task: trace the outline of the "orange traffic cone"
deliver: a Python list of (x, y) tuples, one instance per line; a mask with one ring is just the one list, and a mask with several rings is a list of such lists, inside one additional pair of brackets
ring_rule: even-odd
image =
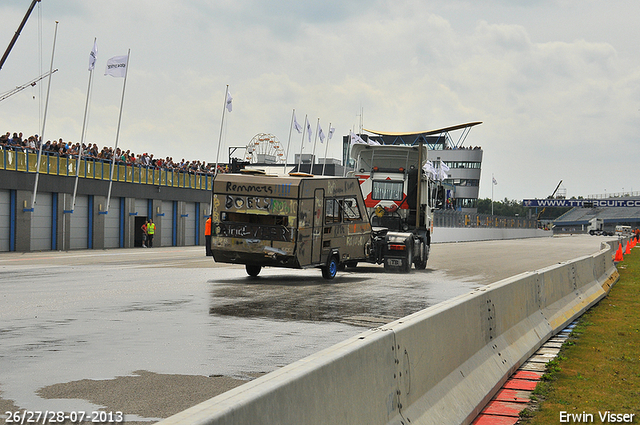
[(619, 247), (616, 252), (614, 259), (615, 262), (623, 261), (623, 254), (622, 247), (621, 243), (619, 243)]
[(628, 240), (627, 242), (624, 254), (625, 254), (625, 255), (630, 253), (630, 249), (629, 242)]

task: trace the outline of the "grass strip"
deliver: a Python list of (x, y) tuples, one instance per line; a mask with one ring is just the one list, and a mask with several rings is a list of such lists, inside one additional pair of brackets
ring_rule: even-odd
[[(620, 278), (607, 296), (581, 316), (577, 325), (556, 359), (548, 364), (546, 373), (534, 392), (534, 407), (521, 412), (520, 423), (530, 425), (542, 425), (564, 423), (631, 423), (640, 424), (640, 247), (625, 256), (623, 261), (618, 264)], [(612, 418), (607, 413), (617, 415)]]

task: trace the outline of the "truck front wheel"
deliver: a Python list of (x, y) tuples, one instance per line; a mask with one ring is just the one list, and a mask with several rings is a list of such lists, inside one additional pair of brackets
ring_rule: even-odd
[(415, 262), (415, 266), (416, 270), (422, 270), (426, 269), (427, 264), (428, 252), (429, 247), (425, 242), (421, 241), (418, 248), (419, 249), (419, 253), (418, 257)]

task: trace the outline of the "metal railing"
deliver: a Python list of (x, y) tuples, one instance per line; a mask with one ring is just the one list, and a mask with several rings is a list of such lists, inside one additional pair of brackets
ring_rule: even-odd
[(600, 194), (591, 195), (585, 196), (585, 199), (604, 199), (617, 198), (632, 197), (636, 197), (640, 196), (640, 191), (624, 191), (622, 192), (616, 192)]
[(434, 214), (434, 226), (439, 227), (459, 227), (486, 228), (538, 228), (538, 220), (521, 217), (517, 217), (497, 216), (485, 214), (471, 213), (467, 213), (459, 211), (449, 210), (436, 210)]
[[(158, 168), (141, 165), (130, 165), (114, 163), (113, 181), (122, 182), (204, 190), (212, 190), (213, 175), (197, 172), (192, 173), (169, 169)], [(37, 153), (27, 152), (0, 147), (0, 170), (6, 170), (33, 173), (37, 172)], [(39, 173), (44, 174), (76, 177), (77, 158), (65, 158), (55, 154), (43, 154), (41, 158)], [(95, 159), (86, 158), (81, 160), (78, 175), (82, 178), (109, 180), (111, 173), (111, 162)]]

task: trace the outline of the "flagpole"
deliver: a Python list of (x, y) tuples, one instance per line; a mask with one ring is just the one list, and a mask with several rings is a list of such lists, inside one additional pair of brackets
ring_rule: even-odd
[[(349, 133), (349, 152), (345, 161), (343, 161), (343, 177), (346, 177), (348, 164), (351, 151), (354, 142), (353, 133), (353, 132), (350, 128)], [(355, 162), (354, 164), (354, 170), (355, 168)]]
[[(75, 210), (75, 204), (78, 184), (79, 176), (79, 172), (80, 164), (83, 153), (83, 149), (85, 137), (86, 123), (87, 119), (90, 91), (94, 66), (91, 66), (88, 85), (84, 116), (83, 121), (83, 125), (81, 135), (80, 148), (77, 161), (76, 168), (76, 175), (73, 194), (71, 211)], [(97, 38), (94, 38), (94, 48), (96, 44)]]
[(215, 166), (214, 177), (217, 176), (218, 170), (218, 165), (220, 148), (224, 122), (225, 112), (227, 108), (227, 99), (229, 91), (229, 86), (227, 83), (226, 87), (224, 99), (222, 116), (220, 129), (218, 146), (217, 150)]
[(492, 189), (491, 204), (491, 214), (493, 217), (493, 212), (494, 212), (493, 208), (494, 188), (494, 176), (492, 172), (492, 180), (491, 185)]
[(37, 159), (36, 172), (33, 195), (32, 196), (31, 208), (30, 211), (34, 211), (36, 200), (36, 196), (38, 184), (40, 166), (42, 154), (42, 148), (44, 141), (44, 136), (50, 91), (53, 68), (54, 55), (57, 36), (58, 21), (55, 21), (55, 27), (51, 61), (48, 84), (45, 106), (42, 127), (42, 131), (40, 136), (40, 140)]
[(286, 174), (287, 162), (288, 158), (288, 154), (290, 146), (292, 131), (293, 124), (295, 115), (295, 109), (293, 109), (292, 114), (290, 129), (288, 140), (287, 149), (285, 154), (285, 158), (283, 170), (283, 174), (287, 175)]
[(130, 50), (129, 48), (127, 56), (127, 63), (125, 69), (125, 73), (122, 92), (120, 108), (116, 137), (114, 151), (112, 157), (109, 185), (108, 194), (106, 205), (106, 209), (105, 213), (108, 214), (111, 194), (113, 180), (114, 166), (118, 147), (119, 135), (124, 99), (126, 85), (129, 66)]
[(324, 161), (323, 163), (322, 172), (322, 176), (324, 176), (326, 164), (328, 148), (329, 139), (330, 140), (332, 135), (331, 128), (331, 121), (329, 124), (328, 130), (327, 143), (325, 147)]
[(319, 130), (320, 129), (319, 124), (319, 117), (317, 121), (317, 126), (315, 134), (313, 147), (312, 154), (310, 169), (310, 174), (313, 174), (313, 167), (315, 164), (315, 152), (317, 141)]
[(300, 172), (301, 172), (301, 161), (304, 144), (304, 140), (305, 132), (307, 129), (307, 119), (308, 115), (305, 115), (305, 122), (303, 128), (302, 136), (300, 153), (298, 163), (298, 167), (297, 171)]

